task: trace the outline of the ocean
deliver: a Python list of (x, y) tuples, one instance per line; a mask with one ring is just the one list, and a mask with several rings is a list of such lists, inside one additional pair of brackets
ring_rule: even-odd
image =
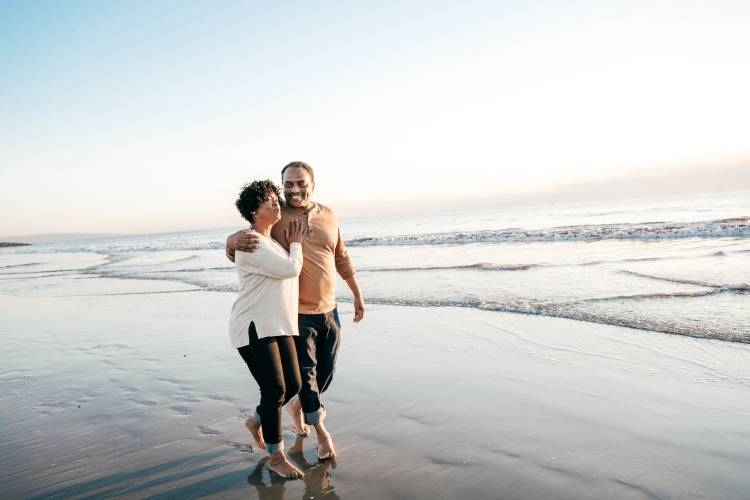
[[(733, 342), (750, 342), (750, 192), (738, 192), (612, 202), (565, 203), (440, 213), (340, 219), (343, 235), (357, 269), (366, 303), (429, 307), (457, 307), (566, 318), (572, 320), (622, 326), (634, 329)], [(71, 292), (54, 289), (47, 278), (93, 279), (100, 278), (131, 280), (127, 293), (187, 293), (196, 290), (232, 293), (237, 290), (236, 271), (223, 252), (225, 237), (239, 227), (212, 230), (112, 237), (0, 249), (0, 294), (50, 294)], [(346, 285), (339, 280), (339, 301), (352, 301)], [(167, 282), (182, 284), (178, 289)]]

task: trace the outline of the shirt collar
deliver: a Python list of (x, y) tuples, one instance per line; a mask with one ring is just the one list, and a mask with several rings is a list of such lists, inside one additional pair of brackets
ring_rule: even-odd
[(304, 208), (293, 207), (293, 206), (286, 204), (284, 206), (284, 210), (290, 213), (296, 214), (311, 213), (316, 213), (320, 211), (319, 205), (314, 202), (310, 202), (309, 208), (306, 209)]

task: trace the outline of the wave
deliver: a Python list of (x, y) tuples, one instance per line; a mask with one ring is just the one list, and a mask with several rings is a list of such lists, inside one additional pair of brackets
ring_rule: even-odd
[(235, 270), (235, 266), (223, 266), (219, 267), (195, 268), (188, 268), (173, 270), (168, 270), (146, 271), (152, 273), (176, 273), (195, 272), (218, 271), (231, 271)]
[[(705, 238), (750, 237), (750, 217), (736, 217), (718, 220), (698, 222), (652, 222), (565, 226), (537, 229), (509, 228), (493, 230), (448, 232), (440, 233), (422, 233), (353, 238), (346, 241), (347, 245), (353, 247), (411, 245), (426, 245), (519, 242), (584, 241), (642, 239), (669, 239), (699, 237)], [(74, 253), (124, 254), (172, 251), (194, 251), (223, 250), (226, 243), (222, 240), (213, 240), (214, 236), (198, 241), (191, 235), (185, 233), (184, 238), (159, 239), (157, 234), (147, 238), (118, 238), (114, 240), (97, 240), (67, 244), (31, 245), (13, 253)], [(185, 260), (196, 257), (190, 254)]]
[(82, 269), (76, 268), (66, 268), (64, 269), (52, 269), (37, 271), (22, 271), (4, 272), (0, 272), (0, 276), (9, 276), (20, 275), (24, 276), (37, 275), (47, 275), (52, 276), (56, 273), (63, 273), (74, 272)]
[[(723, 251), (717, 251), (708, 254), (700, 255), (649, 257), (636, 257), (608, 260), (597, 260), (569, 263), (557, 263), (499, 264), (484, 262), (463, 265), (445, 266), (386, 267), (362, 267), (357, 270), (361, 272), (391, 272), (465, 270), (504, 271), (519, 271), (542, 267), (546, 268), (555, 267), (573, 267), (580, 266), (584, 267), (608, 264), (633, 263), (692, 259), (708, 257), (725, 257), (731, 255)], [(672, 280), (677, 283), (705, 285), (699, 282)], [(651, 278), (651, 276), (624, 270), (620, 272)], [(225, 268), (210, 268), (210, 270), (235, 269), (233, 266)], [(750, 250), (740, 250), (739, 252), (750, 252)], [(714, 286), (709, 283), (704, 286)]]
[(689, 298), (704, 297), (721, 293), (724, 291), (730, 291), (730, 289), (718, 288), (713, 290), (686, 292), (662, 292), (641, 294), (621, 295), (596, 298), (583, 299), (571, 302), (577, 304), (599, 302), (608, 302), (630, 300), (670, 299), (671, 298)]
[(392, 267), (370, 268), (361, 268), (357, 271), (364, 272), (397, 272), (420, 271), (449, 270), (471, 270), (494, 271), (514, 271), (527, 270), (534, 267), (538, 267), (538, 264), (497, 264), (482, 262), (467, 265), (445, 266), (432, 266), (410, 267)]
[[(661, 333), (744, 343), (750, 343), (750, 333), (730, 328), (723, 328), (719, 325), (699, 325), (667, 319), (660, 320), (618, 316), (601, 312), (582, 309), (575, 303), (569, 304), (510, 302), (501, 303), (470, 298), (442, 299), (367, 298), (368, 303), (373, 304), (418, 307), (457, 307), (529, 315), (553, 317)], [(674, 294), (664, 295), (658, 294), (637, 296), (611, 297), (597, 300), (603, 301), (612, 300), (633, 299), (642, 300), (651, 298), (680, 297), (699, 297), (720, 293), (716, 292), (696, 292), (685, 294)], [(350, 302), (350, 299), (339, 299), (340, 302)]]
[[(615, 307), (600, 311), (596, 304), (630, 301), (675, 300), (686, 300), (727, 293), (750, 293), (750, 285), (727, 285), (703, 284), (711, 289), (701, 291), (621, 295), (599, 298), (558, 302), (548, 302), (524, 300), (512, 300), (500, 301), (466, 297), (426, 299), (393, 297), (367, 297), (367, 303), (374, 304), (420, 307), (457, 307), (499, 312), (555, 317), (664, 333), (737, 342), (750, 343), (750, 333), (720, 322), (700, 324), (684, 321), (680, 318), (640, 318), (636, 315), (617, 313), (619, 308)], [(148, 272), (128, 270), (114, 270), (89, 268), (78, 272), (103, 277), (136, 280), (161, 280), (185, 283), (196, 287), (193, 291), (209, 291), (227, 293), (238, 292), (238, 284), (207, 281), (196, 276), (175, 274), (158, 276)], [(643, 275), (648, 278), (674, 280), (657, 276)], [(678, 283), (702, 284), (679, 279)], [(349, 298), (341, 297), (339, 302), (350, 302)], [(628, 271), (622, 271), (636, 275), (642, 274)]]
[[(81, 274), (92, 275), (104, 278), (112, 278), (128, 280), (163, 281), (177, 282), (194, 286), (199, 290), (205, 291), (228, 292), (239, 292), (239, 284), (218, 285), (203, 280), (197, 279), (193, 276), (175, 275), (178, 271), (147, 271), (127, 269), (109, 269), (93, 267), (80, 270)], [(168, 276), (159, 276), (159, 274), (168, 274)]]
[(45, 263), (40, 263), (34, 262), (36, 263), (30, 263), (20, 264), (10, 265), (0, 266), (0, 269), (5, 269), (22, 267), (35, 266)]
[(509, 229), (457, 232), (413, 234), (388, 236), (355, 238), (347, 242), (348, 246), (356, 247), (375, 246), (421, 245), (518, 242), (559, 241), (588, 241), (630, 239), (671, 239), (697, 237), (707, 238), (750, 237), (750, 216), (712, 221), (680, 223), (668, 222), (639, 223), (635, 224), (614, 224), (567, 226), (535, 230)]
[(190, 256), (179, 258), (168, 262), (171, 263), (182, 262), (195, 260), (199, 258), (197, 255), (190, 255)]
[(620, 273), (654, 280), (680, 284), (694, 285), (714, 288), (723, 291), (750, 291), (750, 284), (745, 283), (735, 284), (719, 284), (702, 281), (667, 277), (653, 275), (626, 270), (621, 270)]
[[(22, 247), (26, 250), (15, 252), (26, 254), (53, 253), (96, 253), (104, 255), (130, 253), (148, 253), (170, 251), (180, 252), (185, 251), (222, 250), (226, 247), (224, 242), (214, 241), (203, 243), (198, 243), (194, 241), (186, 240), (182, 242), (157, 242), (145, 244), (138, 243), (102, 242), (80, 245), (67, 245), (59, 244)], [(189, 260), (196, 256), (184, 257), (184, 260)]]

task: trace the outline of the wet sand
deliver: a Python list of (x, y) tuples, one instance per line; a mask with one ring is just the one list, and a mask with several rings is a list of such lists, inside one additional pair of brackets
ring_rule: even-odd
[(686, 498), (737, 499), (750, 497), (750, 459), (750, 346), (645, 332), (565, 320), (462, 309), (372, 306), (363, 324), (351, 325), (351, 305), (342, 303), (343, 340), (337, 373), (326, 397), (329, 427), (339, 449), (337, 462), (316, 463), (314, 438), (296, 439), (285, 415), (285, 442), (294, 460), (305, 467), (305, 481), (270, 480), (262, 451), (254, 450), (242, 423), (257, 403), (257, 388), (238, 354), (230, 347), (225, 325), (234, 294), (191, 291), (188, 287), (167, 282), (149, 283), (75, 276), (39, 276), (34, 289), (8, 277), (0, 301), (0, 479), (4, 497), (51, 498), (109, 497), (324, 498), (682, 499)]

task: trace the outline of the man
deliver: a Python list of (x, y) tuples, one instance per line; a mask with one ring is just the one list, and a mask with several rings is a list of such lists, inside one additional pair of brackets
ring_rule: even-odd
[[(318, 440), (318, 458), (324, 459), (336, 456), (332, 440), (323, 423), (325, 409), (320, 401), (320, 394), (329, 387), (335, 368), (336, 357), (340, 342), (340, 325), (336, 305), (335, 290), (336, 272), (342, 277), (352, 291), (354, 298), (354, 323), (359, 322), (364, 316), (364, 303), (353, 266), (343, 241), (335, 214), (330, 208), (310, 200), (315, 187), (314, 172), (311, 166), (303, 162), (292, 162), (282, 169), (283, 190), (286, 203), (282, 210), (282, 219), (273, 226), (271, 235), (278, 242), (287, 248), (284, 234), (293, 219), (301, 219), (306, 226), (308, 233), (302, 244), (303, 254), (303, 265), (299, 280), (299, 335), (296, 339), (297, 351), (302, 379), (302, 388), (297, 399), (289, 403), (288, 408), (293, 417), (298, 434), (309, 435), (307, 424), (315, 427)], [(226, 244), (227, 257), (234, 262), (234, 250), (252, 251), (258, 247), (259, 236), (250, 230), (243, 230), (228, 236)]]

